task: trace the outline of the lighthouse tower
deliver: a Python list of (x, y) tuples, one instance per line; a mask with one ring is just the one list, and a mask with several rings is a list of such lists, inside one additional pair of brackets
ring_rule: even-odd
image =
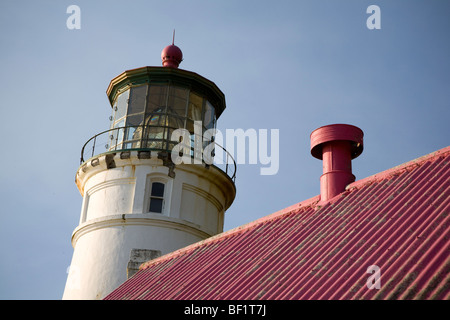
[(97, 134), (87, 141), (81, 151), (81, 164), (76, 174), (76, 184), (83, 198), (80, 220), (72, 235), (74, 253), (69, 271), (63, 299), (101, 299), (136, 272), (141, 263), (210, 237), (223, 231), (224, 214), (235, 198), (235, 163), (226, 151), (214, 142), (214, 130), (218, 119), (225, 108), (225, 97), (219, 88), (211, 81), (195, 73), (177, 68), (183, 57), (181, 50), (173, 43), (162, 50), (162, 67), (144, 67), (126, 71), (111, 80), (106, 92), (112, 107), (110, 128)]

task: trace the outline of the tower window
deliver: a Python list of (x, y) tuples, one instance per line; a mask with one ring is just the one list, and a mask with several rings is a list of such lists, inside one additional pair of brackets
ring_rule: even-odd
[(165, 187), (164, 183), (158, 182), (153, 182), (152, 184), (150, 200), (150, 204), (149, 211), (151, 212), (158, 213), (162, 213), (163, 209), (164, 201), (164, 191)]

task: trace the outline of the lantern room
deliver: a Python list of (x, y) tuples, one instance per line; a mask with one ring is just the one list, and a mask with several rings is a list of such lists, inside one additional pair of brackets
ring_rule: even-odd
[(114, 150), (132, 149), (143, 148), (161, 151), (170, 151), (178, 141), (171, 139), (173, 131), (180, 128), (187, 129), (191, 134), (192, 143), (194, 143), (194, 121), (202, 121), (202, 132), (216, 127), (216, 115), (215, 108), (206, 95), (199, 92), (187, 85), (171, 81), (170, 77), (165, 81), (152, 81), (142, 84), (129, 84), (121, 88), (113, 99), (110, 131), (110, 142), (107, 149)]
[[(193, 156), (199, 142), (201, 150), (208, 144), (214, 141), (214, 136), (208, 141), (204, 141), (203, 133), (207, 130), (216, 128), (217, 120), (225, 109), (225, 97), (221, 90), (211, 81), (193, 72), (177, 68), (182, 59), (181, 51), (173, 44), (163, 49), (162, 56), (163, 67), (144, 67), (125, 71), (111, 81), (107, 89), (107, 94), (112, 108), (110, 118), (110, 127), (106, 130), (91, 138), (82, 149), (81, 163), (97, 154), (109, 153), (127, 150), (154, 151), (167, 156), (180, 141), (179, 136), (171, 136), (176, 129), (186, 129), (190, 136), (190, 142), (184, 141)], [(230, 161), (229, 154), (221, 148), (225, 153), (225, 164)], [(230, 174), (234, 181), (234, 172)]]

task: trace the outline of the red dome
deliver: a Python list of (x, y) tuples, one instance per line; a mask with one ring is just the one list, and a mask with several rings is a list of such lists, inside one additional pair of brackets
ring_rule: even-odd
[(181, 49), (178, 47), (172, 44), (167, 46), (163, 49), (161, 54), (162, 64), (165, 67), (171, 67), (178, 68), (179, 65), (183, 59), (183, 55)]

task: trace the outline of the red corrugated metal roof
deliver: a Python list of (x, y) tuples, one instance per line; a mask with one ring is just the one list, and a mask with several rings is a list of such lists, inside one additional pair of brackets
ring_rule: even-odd
[[(348, 186), (346, 191), (321, 207), (317, 206), (318, 196), (243, 226), (218, 235), (143, 264), (140, 271), (104, 299), (112, 299), (342, 299), (450, 299), (450, 248), (449, 185), (450, 171), (449, 162), (450, 146), (431, 154), (365, 179), (355, 182)], [(380, 268), (380, 288), (369, 289), (373, 275), (366, 270), (374, 265)]]

